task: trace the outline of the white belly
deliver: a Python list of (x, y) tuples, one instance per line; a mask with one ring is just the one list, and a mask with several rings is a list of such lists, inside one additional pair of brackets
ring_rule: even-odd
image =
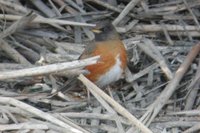
[(95, 83), (100, 87), (102, 87), (107, 85), (120, 79), (121, 76), (123, 72), (122, 68), (120, 67), (121, 65), (121, 61), (119, 57), (119, 54), (116, 58), (116, 63), (105, 75), (101, 76), (97, 82)]

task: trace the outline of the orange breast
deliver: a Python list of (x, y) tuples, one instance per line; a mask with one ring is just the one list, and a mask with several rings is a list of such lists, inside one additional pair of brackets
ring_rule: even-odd
[(112, 66), (114, 66), (116, 62), (116, 58), (118, 55), (121, 62), (121, 66), (120, 67), (124, 70), (126, 66), (127, 62), (127, 58), (126, 51), (121, 41), (122, 40), (109, 40), (111, 41), (101, 42), (97, 42), (96, 44), (96, 48), (91, 55), (92, 56), (100, 55), (100, 59), (97, 64), (91, 65), (86, 67), (86, 68), (90, 73), (87, 75), (86, 76), (87, 78), (94, 82), (96, 82), (99, 78), (100, 77), (112, 68)]

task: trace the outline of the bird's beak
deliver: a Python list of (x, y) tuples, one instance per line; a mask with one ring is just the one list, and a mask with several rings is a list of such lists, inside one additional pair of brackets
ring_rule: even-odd
[(103, 32), (101, 30), (97, 29), (92, 29), (92, 32), (97, 33), (97, 34)]

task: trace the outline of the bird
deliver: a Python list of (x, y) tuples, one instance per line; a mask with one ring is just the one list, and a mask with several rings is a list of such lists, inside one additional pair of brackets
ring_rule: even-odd
[(100, 56), (100, 58), (96, 64), (86, 66), (84, 69), (88, 71), (88, 73), (84, 75), (99, 87), (103, 87), (107, 86), (121, 78), (127, 65), (127, 55), (126, 50), (122, 42), (118, 33), (112, 23), (107, 23), (107, 24), (96, 32), (93, 30), (95, 34), (95, 38), (93, 42), (87, 45), (87, 46), (83, 53), (80, 57), (80, 59), (83, 59), (95, 56)]

